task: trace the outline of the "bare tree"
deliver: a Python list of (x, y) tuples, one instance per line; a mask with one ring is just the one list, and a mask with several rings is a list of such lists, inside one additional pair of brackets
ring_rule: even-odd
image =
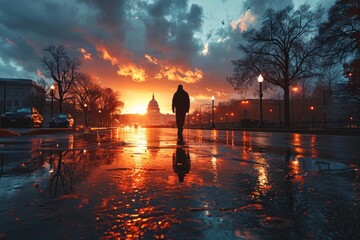
[(349, 64), (344, 64), (344, 74), (346, 79), (347, 77), (347, 81), (344, 85), (346, 91), (351, 98), (357, 102), (360, 103), (360, 59), (355, 60)]
[(352, 58), (360, 53), (360, 4), (359, 0), (337, 0), (333, 6), (329, 9), (327, 21), (321, 25), (318, 38), (319, 42), (324, 46), (324, 55), (326, 64), (332, 64), (344, 61), (346, 61), (347, 56)]
[(119, 93), (114, 91), (110, 88), (103, 88), (101, 92), (101, 97), (99, 100), (99, 106), (101, 113), (101, 121), (105, 122), (107, 126), (111, 119), (111, 114), (115, 113), (118, 109), (123, 107), (124, 103), (123, 102), (119, 100)]
[[(89, 122), (91, 123), (92, 117), (96, 112), (98, 108), (98, 102), (101, 96), (101, 89), (100, 85), (95, 82), (91, 77), (91, 76), (85, 73), (79, 73), (79, 75), (77, 81), (72, 85), (71, 90), (71, 91), (75, 97), (76, 100), (82, 110), (85, 111), (85, 110), (89, 113), (87, 117), (89, 118)], [(85, 103), (86, 105), (86, 110), (85, 107)]]
[(56, 86), (55, 94), (54, 99), (59, 102), (59, 108), (60, 114), (63, 110), (63, 103), (67, 98), (67, 94), (71, 86), (72, 86), (79, 76), (78, 69), (81, 63), (77, 58), (70, 59), (67, 54), (64, 46), (61, 45), (57, 47), (53, 46), (49, 46), (43, 50), (48, 53), (50, 57), (43, 56), (40, 60), (44, 68), (47, 75), (52, 78)]
[(265, 83), (281, 87), (284, 92), (284, 121), (285, 127), (290, 127), (290, 118), (289, 87), (295, 82), (310, 78), (315, 74), (313, 71), (316, 59), (319, 55), (319, 44), (313, 39), (317, 31), (324, 10), (320, 7), (311, 12), (309, 5), (303, 4), (296, 11), (291, 5), (279, 11), (268, 9), (264, 15), (261, 29), (257, 30), (253, 29), (244, 33), (245, 44), (241, 44), (237, 47), (244, 56), (240, 59), (233, 61), (234, 68), (234, 72), (232, 77), (226, 79), (236, 90), (240, 91), (253, 84), (256, 80), (260, 73), (263, 75)]

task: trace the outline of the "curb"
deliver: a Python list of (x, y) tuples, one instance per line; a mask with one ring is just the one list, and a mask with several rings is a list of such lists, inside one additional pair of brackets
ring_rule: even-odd
[(20, 136), (20, 134), (9, 130), (4, 129), (0, 129), (0, 137), (5, 137), (16, 136)]

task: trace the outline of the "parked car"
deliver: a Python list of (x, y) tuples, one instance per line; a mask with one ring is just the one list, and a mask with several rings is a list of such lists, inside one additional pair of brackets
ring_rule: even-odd
[(74, 119), (70, 114), (66, 113), (61, 113), (56, 115), (50, 119), (49, 126), (50, 128), (59, 127), (69, 128), (74, 127), (75, 120)]
[(43, 125), (43, 116), (38, 112), (36, 108), (32, 107), (14, 107), (9, 111), (1, 115), (1, 125), (3, 128), (12, 127), (42, 127)]

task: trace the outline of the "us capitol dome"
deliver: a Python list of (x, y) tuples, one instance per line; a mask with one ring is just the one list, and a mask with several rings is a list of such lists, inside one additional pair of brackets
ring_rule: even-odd
[(147, 110), (147, 114), (160, 113), (160, 109), (158, 103), (155, 99), (154, 94), (153, 94), (152, 98), (148, 105)]
[(160, 114), (160, 109), (158, 103), (155, 99), (155, 97), (153, 93), (152, 98), (149, 103), (147, 109), (147, 120), (149, 125), (157, 125), (162, 124), (162, 117), (163, 119), (161, 112)]

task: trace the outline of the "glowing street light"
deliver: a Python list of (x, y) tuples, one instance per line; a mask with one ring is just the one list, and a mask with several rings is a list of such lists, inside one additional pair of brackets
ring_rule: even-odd
[(300, 87), (296, 86), (292, 87), (291, 88), (291, 92), (292, 92), (290, 101), (291, 103), (291, 109), (290, 109), (292, 113), (292, 122), (294, 129), (295, 127), (295, 106), (294, 108), (295, 94), (296, 94), (300, 92)]
[(258, 78), (259, 85), (260, 99), (260, 118), (259, 127), (264, 127), (263, 121), (262, 106), (262, 96), (263, 98), (262, 89), (262, 84), (263, 80), (264, 80), (262, 75), (260, 74)]
[(54, 94), (55, 86), (53, 85), (51, 85), (50, 89), (51, 103), (51, 118), (53, 118), (54, 113), (53, 108)]
[(249, 101), (247, 100), (243, 100), (242, 99), (241, 104), (244, 105), (244, 109), (243, 118), (246, 119), (247, 119), (247, 111), (246, 107), (249, 103)]
[(85, 122), (85, 127), (89, 126), (88, 125), (87, 120), (87, 114), (88, 106), (85, 102), (83, 106), (84, 108), (84, 115), (85, 119), (84, 124)]
[(100, 127), (104, 126), (103, 125), (102, 116), (101, 112), (102, 114), (101, 108), (99, 111), (98, 109), (100, 120)]
[(311, 116), (311, 124), (313, 130), (314, 118), (314, 113), (315, 107), (314, 106), (310, 106)]

